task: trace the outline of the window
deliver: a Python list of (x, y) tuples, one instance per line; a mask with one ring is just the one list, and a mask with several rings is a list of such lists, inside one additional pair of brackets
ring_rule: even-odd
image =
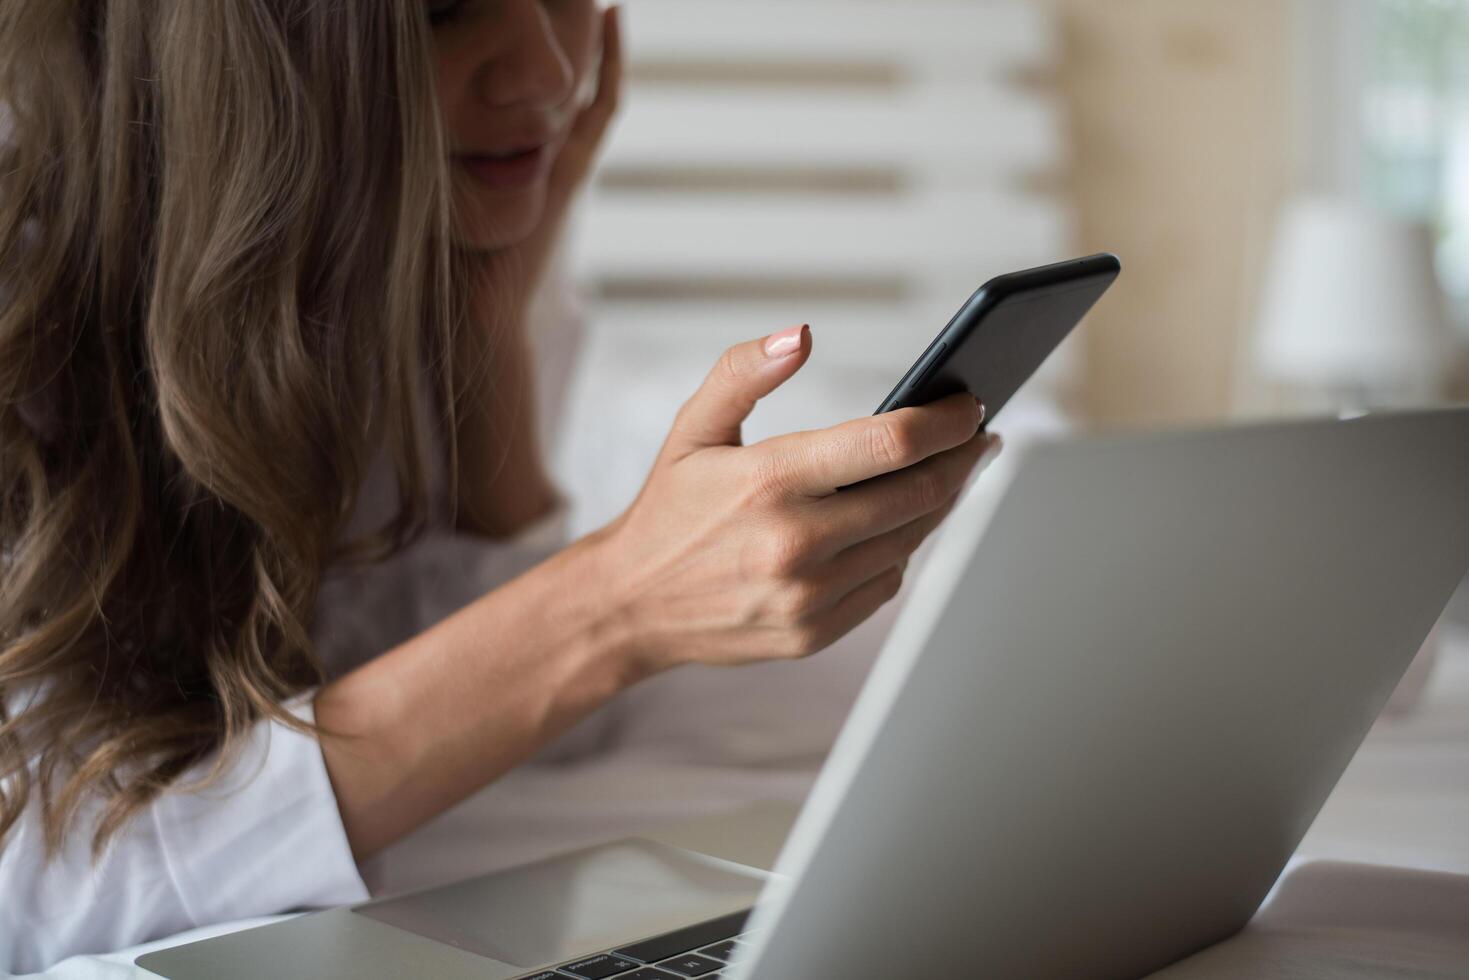
[(1363, 11), (1364, 59), (1359, 123), (1361, 140), (1363, 190), (1369, 202), (1397, 214), (1431, 223), (1439, 236), (1438, 268), (1460, 326), (1469, 333), (1469, 0), (1370, 0)]

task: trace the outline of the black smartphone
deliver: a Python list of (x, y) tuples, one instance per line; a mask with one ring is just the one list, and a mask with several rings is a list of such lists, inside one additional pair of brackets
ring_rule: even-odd
[(874, 414), (927, 403), (965, 390), (978, 396), (987, 408), (987, 425), (1104, 294), (1122, 270), (1119, 259), (1111, 253), (1099, 254), (996, 277), (979, 288), (912, 366)]

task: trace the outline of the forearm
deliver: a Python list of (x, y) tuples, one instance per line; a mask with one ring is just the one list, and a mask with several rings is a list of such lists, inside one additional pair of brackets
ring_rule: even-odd
[(316, 702), (316, 721), (326, 732), (321, 745), (353, 854), (364, 859), (513, 768), (634, 680), (628, 670), (630, 641), (600, 568), (596, 535), (576, 543), (529, 572), (490, 593), (438, 625), (324, 688)]

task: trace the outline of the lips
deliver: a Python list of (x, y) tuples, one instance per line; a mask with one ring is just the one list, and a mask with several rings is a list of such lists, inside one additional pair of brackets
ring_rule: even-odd
[(529, 152), (534, 152), (552, 141), (548, 138), (534, 139), (512, 144), (506, 144), (503, 148), (483, 151), (484, 152), (469, 152), (464, 154), (465, 156), (488, 159), (506, 159), (519, 156)]
[(482, 153), (460, 153), (456, 158), (467, 173), (482, 184), (496, 189), (523, 187), (534, 182), (544, 174), (551, 155), (548, 144), (543, 143)]

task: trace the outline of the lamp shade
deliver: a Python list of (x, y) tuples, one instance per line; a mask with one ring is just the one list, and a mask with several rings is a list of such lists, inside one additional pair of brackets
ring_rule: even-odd
[(1370, 393), (1385, 390), (1419, 391), (1431, 387), (1441, 372), (1446, 328), (1443, 299), (1434, 271), (1432, 235), (1427, 227), (1390, 218), (1345, 201), (1309, 197), (1292, 203), (1282, 214), (1268, 266), (1254, 350), (1257, 369), (1274, 381), (1324, 387), (1354, 387)]

